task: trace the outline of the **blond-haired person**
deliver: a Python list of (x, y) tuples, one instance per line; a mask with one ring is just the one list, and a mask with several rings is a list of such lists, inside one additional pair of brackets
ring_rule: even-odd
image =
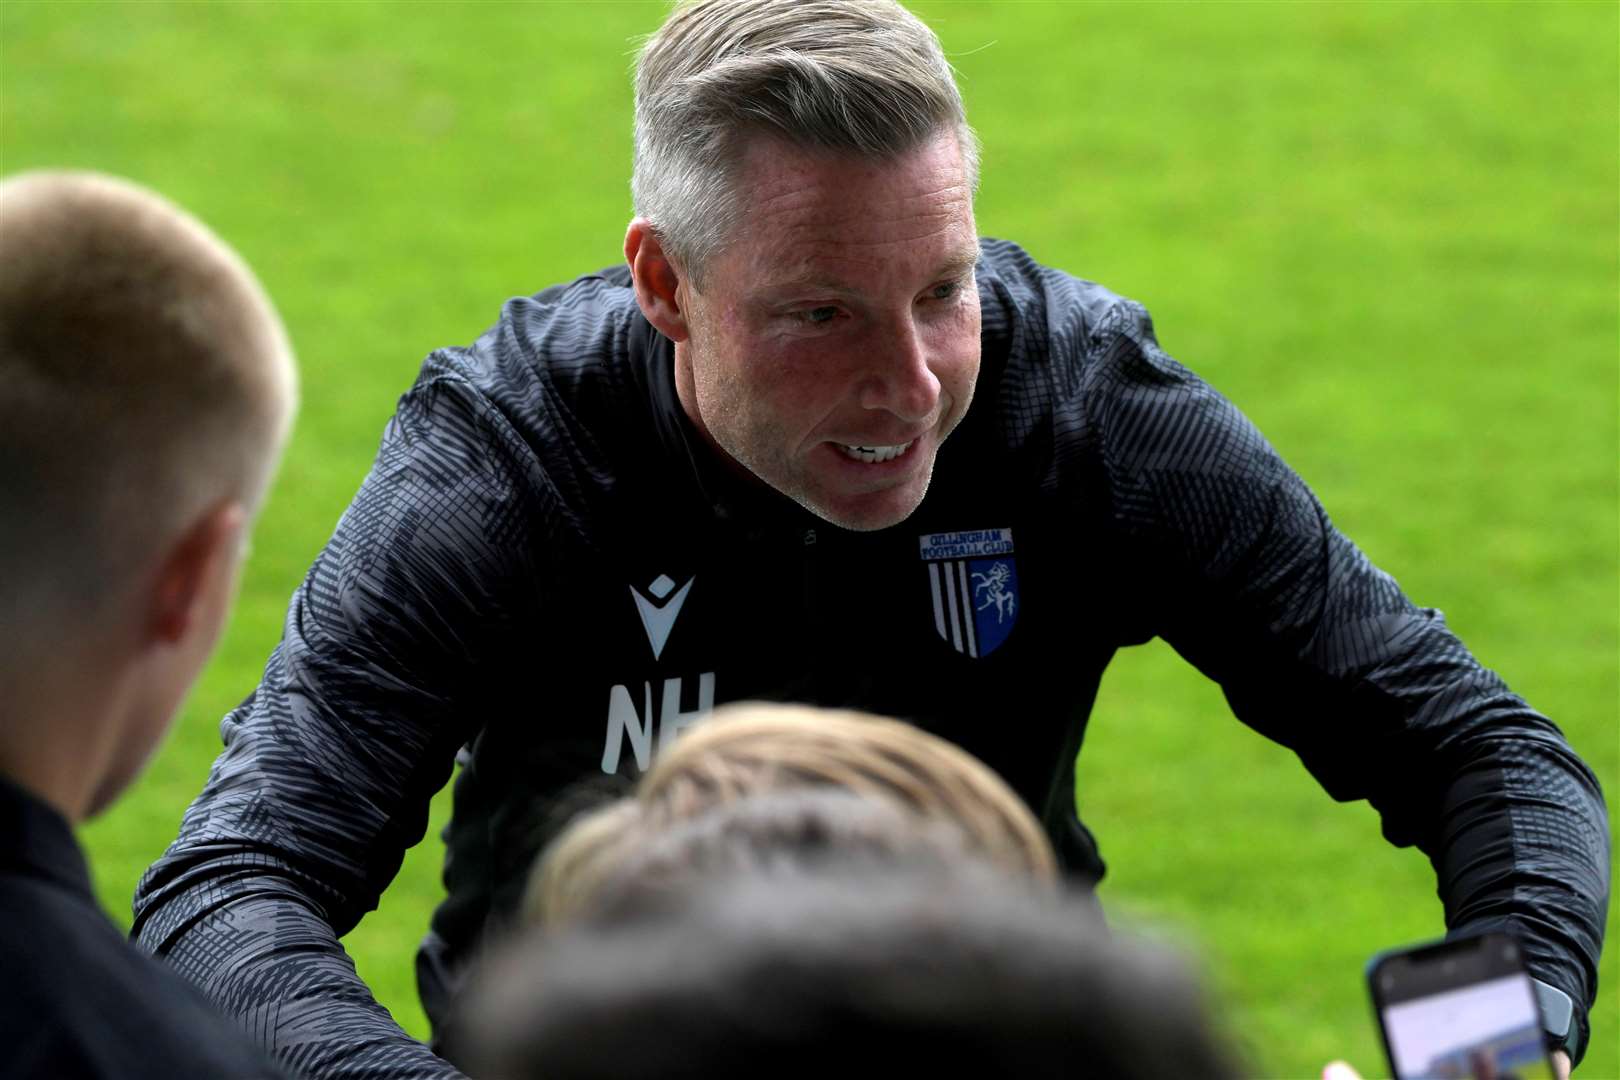
[(0, 730), (0, 954), (8, 1003), (0, 1018), (0, 1072), (10, 1078), (279, 1076), (244, 1033), (171, 970), (132, 948), (97, 905), (72, 827), (107, 808), (150, 757), (211, 650), (229, 611), (247, 535), (287, 432), (294, 406), (295, 376), (288, 342), (271, 304), (243, 261), (203, 224), (159, 196), (121, 180), (94, 174), (41, 172), (0, 181), (0, 571), (6, 583), (0, 594), (0, 695), (7, 712)]
[(1004, 781), (962, 749), (908, 723), (854, 711), (752, 702), (722, 707), (696, 725), (641, 778), (631, 796), (607, 804), (576, 819), (542, 855), (530, 886), (525, 912), (534, 921), (548, 924), (563, 921), (588, 907), (625, 862), (670, 829), (740, 800), (804, 789), (835, 789), (876, 800), (904, 814), (915, 826), (918, 847), (938, 848), (941, 831), (956, 838), (961, 855), (1034, 882), (1053, 883), (1057, 873), (1056, 858), (1040, 823)]

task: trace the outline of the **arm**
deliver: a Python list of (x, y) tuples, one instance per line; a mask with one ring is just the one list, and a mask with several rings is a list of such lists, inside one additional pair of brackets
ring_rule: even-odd
[(1100, 322), (1089, 349), (1090, 416), (1100, 431), (1115, 519), (1156, 587), (1151, 601), (1157, 630), (1189, 661), (1221, 684), (1235, 713), (1252, 728), (1292, 749), (1334, 798), (1370, 801), (1391, 843), (1419, 846), (1435, 867), (1447, 925), (1454, 934), (1502, 929), (1522, 941), (1533, 975), (1570, 994), (1583, 1047), (1609, 890), (1606, 811), (1596, 779), (1555, 727), (1476, 661), (1434, 610), (1417, 607), (1332, 524), (1311, 492), (1236, 409), (1159, 351), (1144, 311), (1121, 303)]
[(372, 471), (291, 603), (282, 640), (270, 658), (259, 688), (221, 724), (225, 747), (175, 841), (136, 890), (134, 934), (144, 947), (163, 956), (255, 1034), (284, 1063), (315, 1076), (445, 1077), (459, 1074), (401, 1031), (357, 976), (338, 939), (372, 908), (399, 868), (405, 850), (423, 837), (429, 800), (449, 776), (457, 748), (469, 738), (481, 695), (500, 668), (500, 631), (534, 588), (522, 564), (533, 506), (533, 460), (483, 398), (432, 359), (390, 423)]

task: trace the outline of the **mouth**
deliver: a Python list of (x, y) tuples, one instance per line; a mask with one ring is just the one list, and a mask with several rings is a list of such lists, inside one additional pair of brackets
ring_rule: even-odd
[(902, 444), (886, 446), (864, 446), (833, 443), (843, 455), (853, 460), (868, 464), (878, 464), (895, 460), (909, 451), (915, 445), (916, 439)]

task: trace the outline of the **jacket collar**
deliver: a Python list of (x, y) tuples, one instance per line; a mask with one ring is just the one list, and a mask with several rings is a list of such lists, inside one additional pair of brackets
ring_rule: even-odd
[(0, 845), (0, 873), (19, 874), (39, 878), (84, 897), (93, 897), (93, 891), (88, 866), (68, 821), (55, 809), (10, 779), (0, 775)]

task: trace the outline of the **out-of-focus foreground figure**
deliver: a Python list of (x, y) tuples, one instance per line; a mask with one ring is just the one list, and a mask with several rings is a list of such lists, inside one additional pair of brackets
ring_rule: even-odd
[(144, 767), (211, 651), (231, 606), (247, 534), (279, 455), (294, 410), (295, 372), (282, 324), (247, 265), (204, 225), (150, 191), (112, 178), (82, 173), (31, 173), (0, 182), (0, 576), (0, 696), (7, 708), (0, 734), (0, 964), (9, 1006), (0, 1012), (0, 1072), (9, 1077), (253, 1077), (279, 1075), (234, 1026), (169, 969), (131, 947), (97, 904), (73, 826), (106, 808)]
[[(1190, 1077), (1218, 1080), (1239, 1075), (1235, 1059), (1209, 1020), (1193, 980), (1175, 957), (1107, 934), (1090, 903), (1000, 878), (981, 866), (910, 860), (885, 867), (861, 857), (840, 869), (835, 854), (814, 868), (770, 866), (688, 881), (685, 892), (662, 891), (654, 903), (608, 902), (578, 920), (508, 948), (466, 1000), (467, 1066), (473, 1075), (505, 1078), (640, 1078), (827, 1077), (855, 1067), (868, 1074), (1139, 1078)], [(755, 814), (751, 798), (712, 812), (714, 818)], [(847, 794), (823, 792), (808, 799), (852, 800)], [(872, 800), (853, 797), (885, 815), (893, 812)]]

